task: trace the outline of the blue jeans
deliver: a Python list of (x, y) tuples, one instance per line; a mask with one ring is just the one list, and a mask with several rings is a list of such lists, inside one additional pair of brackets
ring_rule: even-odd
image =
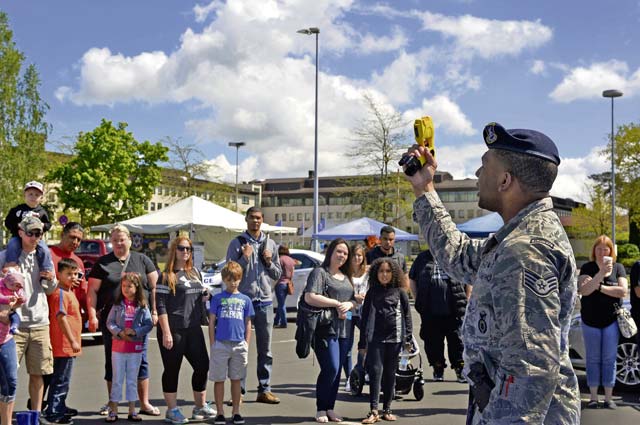
[(62, 418), (67, 410), (66, 401), (69, 390), (70, 381), (75, 357), (54, 357), (54, 369), (48, 392), (48, 406), (46, 412), (46, 417), (50, 420), (56, 420)]
[(286, 298), (288, 294), (288, 284), (277, 283), (275, 289), (277, 301), (277, 305), (275, 317), (275, 325), (285, 327), (287, 326), (286, 307)]
[(325, 344), (319, 340), (314, 344), (315, 353), (320, 367), (320, 373), (318, 376), (316, 386), (316, 403), (318, 411), (334, 410), (334, 407), (339, 387), (341, 371), (346, 359), (346, 354), (350, 347), (348, 338), (341, 338), (332, 337), (324, 339)]
[[(112, 368), (112, 346), (113, 336), (110, 331), (102, 328), (103, 346), (105, 354), (105, 371), (104, 380), (111, 382), (113, 373)], [(149, 371), (147, 358), (148, 342), (148, 335), (145, 335), (144, 350), (142, 354), (142, 359), (138, 376), (138, 380), (142, 380), (149, 379)]]
[[(271, 349), (271, 345), (274, 319), (273, 304), (271, 303), (266, 304), (254, 302), (254, 307), (255, 315), (252, 323), (255, 329), (255, 340), (257, 355), (257, 365), (258, 393), (271, 392), (270, 381), (273, 359)], [(246, 388), (246, 377), (241, 384), (242, 388)]]
[(10, 340), (0, 346), (0, 402), (7, 403), (13, 402), (15, 400), (17, 385), (17, 369), (18, 363), (15, 340), (12, 337)]
[(130, 402), (134, 402), (138, 400), (138, 392), (137, 387), (138, 377), (143, 353), (126, 353), (112, 352), (112, 358), (113, 374), (112, 387), (110, 397), (110, 402), (119, 402), (122, 397), (123, 383), (125, 383), (126, 393), (126, 400)]
[(596, 387), (601, 385), (606, 388), (613, 388), (615, 383), (617, 346), (619, 337), (619, 331), (617, 321), (614, 321), (612, 324), (604, 328), (594, 328), (582, 323), (582, 328), (583, 336), (586, 352), (586, 361), (587, 383), (589, 387)]
[[(36, 248), (36, 257), (40, 271), (54, 271), (53, 263), (50, 251), (46, 244), (43, 240), (40, 240)], [(22, 243), (20, 237), (14, 237), (10, 239), (6, 249), (6, 256), (5, 263), (18, 263), (19, 258), (22, 251)]]
[[(348, 349), (345, 360), (343, 364), (343, 367), (346, 379), (348, 380), (353, 367), (352, 362), (352, 354), (355, 334), (354, 330), (359, 321), (359, 316), (352, 316), (352, 318), (350, 321), (350, 325), (351, 327), (349, 340), (348, 345)], [(361, 365), (360, 358), (362, 356), (358, 355), (357, 365)]]

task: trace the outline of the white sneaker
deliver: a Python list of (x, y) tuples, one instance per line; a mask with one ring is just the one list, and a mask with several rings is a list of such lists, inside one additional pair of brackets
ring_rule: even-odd
[(215, 417), (217, 412), (215, 408), (213, 408), (210, 404), (205, 402), (202, 408), (198, 408), (194, 406), (192, 413), (192, 419), (197, 420), (203, 420)]
[(348, 379), (345, 385), (345, 392), (350, 393), (351, 391), (351, 387), (350, 382)]

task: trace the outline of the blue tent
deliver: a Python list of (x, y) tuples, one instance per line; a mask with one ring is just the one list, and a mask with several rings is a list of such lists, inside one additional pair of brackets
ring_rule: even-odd
[(471, 237), (487, 237), (491, 234), (494, 233), (502, 227), (504, 223), (500, 215), (494, 212), (486, 215), (469, 220), (468, 221), (457, 225), (458, 230), (462, 231)]
[[(313, 239), (326, 240), (332, 240), (340, 237), (346, 240), (363, 240), (367, 237), (372, 235), (379, 236), (381, 228), (385, 226), (385, 224), (369, 218), (365, 217), (324, 230), (313, 235)], [(396, 239), (396, 241), (418, 241), (418, 236), (394, 227)]]

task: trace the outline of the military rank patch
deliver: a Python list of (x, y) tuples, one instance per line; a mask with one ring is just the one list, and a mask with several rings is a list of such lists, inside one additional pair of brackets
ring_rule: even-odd
[(530, 239), (530, 244), (538, 244), (543, 245), (550, 249), (552, 249), (554, 248), (554, 244), (546, 239), (533, 237)]
[(546, 298), (554, 292), (558, 290), (558, 279), (555, 275), (541, 276), (530, 270), (525, 268), (523, 274), (524, 283), (525, 287), (533, 292), (540, 297)]

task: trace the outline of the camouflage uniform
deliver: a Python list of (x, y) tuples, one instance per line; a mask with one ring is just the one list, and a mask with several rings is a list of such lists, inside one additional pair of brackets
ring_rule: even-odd
[(474, 406), (470, 407), (469, 423), (478, 424), (578, 424), (580, 420), (580, 400), (577, 379), (569, 359), (568, 334), (577, 291), (575, 259), (567, 237), (557, 216), (552, 210), (552, 199), (545, 198), (529, 204), (495, 234), (486, 240), (473, 240), (459, 232), (435, 192), (428, 192), (414, 202), (414, 217), (437, 260), (452, 278), (474, 285), (463, 325), (465, 375), (472, 385), (477, 384), (477, 371), (482, 370), (489, 379), (484, 409)]

